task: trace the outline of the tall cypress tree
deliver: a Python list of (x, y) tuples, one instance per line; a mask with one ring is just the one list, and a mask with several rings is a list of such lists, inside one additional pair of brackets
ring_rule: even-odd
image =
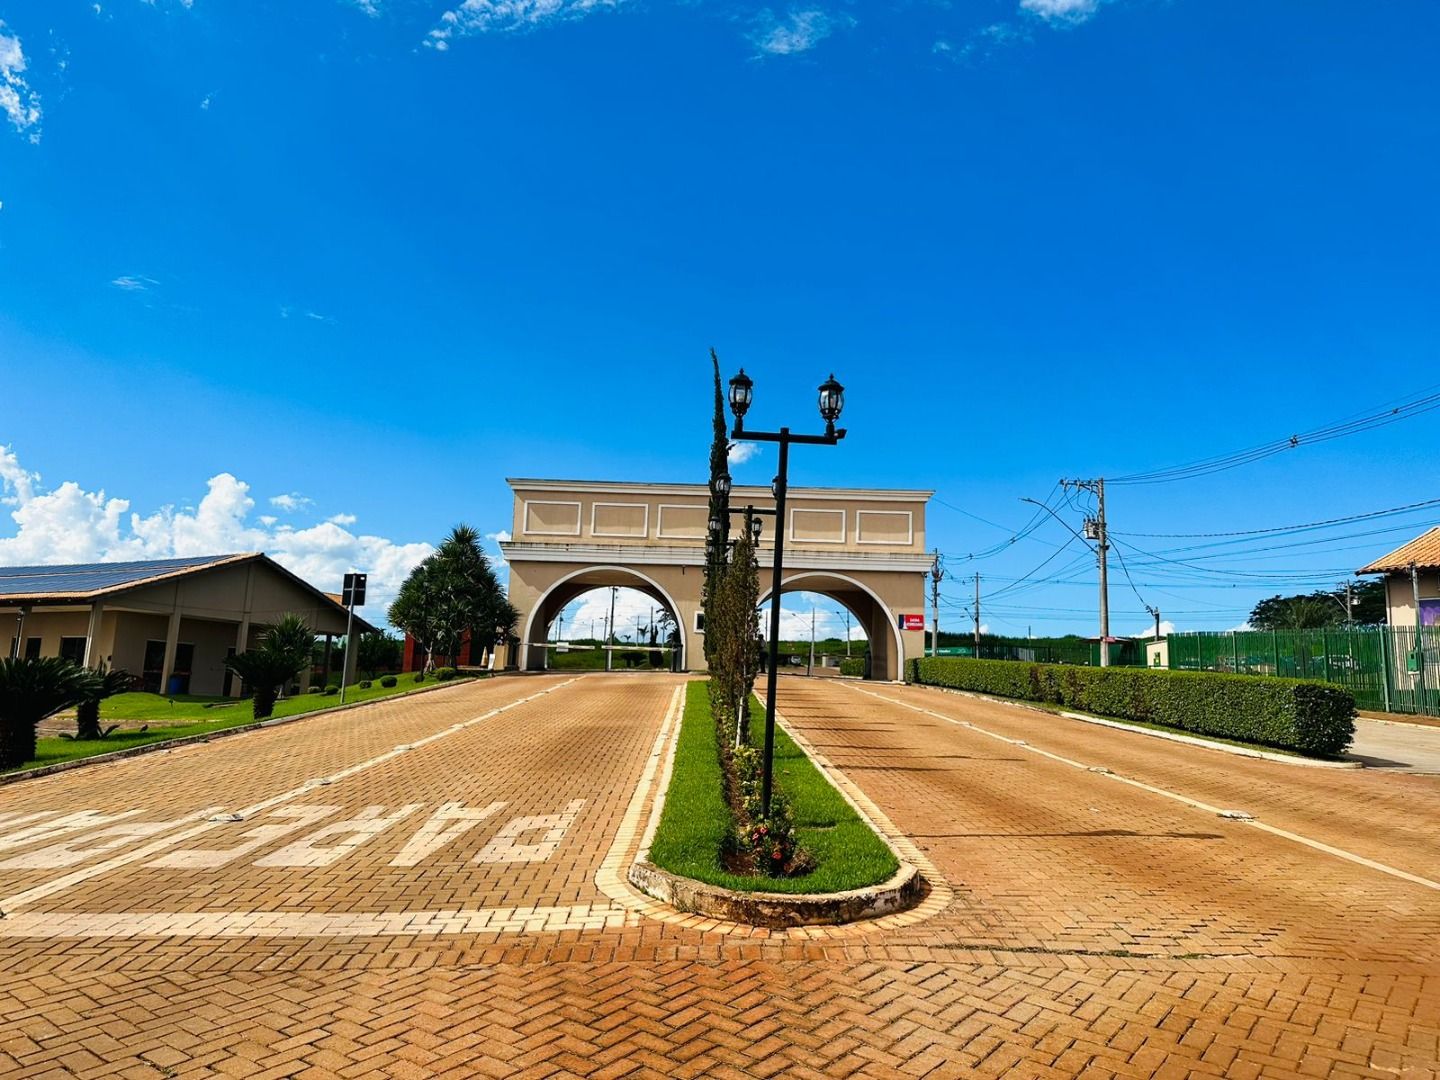
[[(716, 595), (727, 557), (729, 524), (729, 494), (717, 494), (716, 481), (728, 472), (729, 438), (725, 415), (725, 403), (717, 352), (712, 347), (710, 351), (713, 373), (714, 391), (710, 461), (710, 477), (709, 522), (718, 523), (718, 528), (708, 529), (706, 569), (701, 602), (707, 614), (707, 626), (711, 611), (711, 597)], [(707, 663), (712, 659), (712, 633), (705, 634), (705, 652)]]

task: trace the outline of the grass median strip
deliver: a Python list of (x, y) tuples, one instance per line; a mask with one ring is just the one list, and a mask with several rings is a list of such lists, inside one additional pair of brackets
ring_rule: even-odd
[[(746, 892), (803, 893), (831, 893), (881, 884), (895, 873), (899, 864), (892, 852), (783, 730), (776, 729), (774, 768), (775, 785), (791, 799), (801, 844), (814, 856), (816, 868), (803, 876), (787, 878), (733, 874), (722, 867), (721, 854), (732, 827), (729, 808), (723, 796), (721, 767), (716, 748), (716, 733), (704, 682), (689, 683), (671, 781), (662, 815), (650, 852), (651, 862), (669, 872), (717, 886)], [(764, 715), (757, 701), (751, 698), (750, 735), (755, 746), (763, 743)]]

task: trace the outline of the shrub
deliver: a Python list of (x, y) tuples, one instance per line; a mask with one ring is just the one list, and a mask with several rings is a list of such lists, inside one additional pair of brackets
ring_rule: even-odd
[(318, 695), (323, 693), (324, 688), (318, 685), (311, 685), (306, 692), (309, 694)]
[(324, 692), (325, 696), (334, 696), (339, 694), (340, 688), (338, 684), (332, 683), (325, 687)]
[(858, 677), (864, 677), (865, 662), (864, 658), (846, 658), (840, 661), (839, 669), (841, 676)]
[(442, 667), (435, 670), (434, 675), (437, 681), (448, 681), (456, 677), (457, 673), (456, 669), (451, 667)]
[(371, 688), (373, 684), (371, 680), (363, 680), (358, 683), (358, 688), (362, 690), (366, 690)]
[(424, 671), (419, 671), (414, 674), (413, 679), (414, 683), (421, 683), (425, 681), (426, 676)]
[(951, 658), (913, 659), (910, 673), (914, 682), (1051, 704), (1108, 717), (1157, 724), (1190, 732), (1277, 747), (1310, 755), (1327, 756), (1343, 752), (1354, 736), (1354, 695), (1339, 686), (1321, 682), (1260, 676), (1134, 668), (1107, 668)]
[(392, 688), (396, 686), (398, 681), (396, 676), (392, 675), (386, 675), (381, 678), (380, 681), (381, 686), (385, 688)]

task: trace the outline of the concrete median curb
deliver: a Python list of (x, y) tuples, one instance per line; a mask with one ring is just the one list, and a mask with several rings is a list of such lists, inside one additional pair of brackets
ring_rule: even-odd
[(834, 925), (893, 914), (916, 906), (928, 891), (925, 879), (916, 867), (902, 861), (899, 870), (888, 880), (875, 886), (827, 894), (786, 894), (732, 890), (673, 874), (642, 858), (631, 865), (627, 876), (630, 883), (649, 896), (680, 911), (743, 924), (773, 928)]

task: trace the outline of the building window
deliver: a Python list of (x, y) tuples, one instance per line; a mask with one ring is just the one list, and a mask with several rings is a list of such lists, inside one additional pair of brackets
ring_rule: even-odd
[(59, 657), (81, 666), (84, 662), (86, 647), (86, 637), (61, 637), (60, 642)]
[(26, 659), (39, 659), (41, 655), (42, 639), (38, 637), (34, 637), (26, 639), (25, 654)]
[(703, 634), (705, 631), (705, 612), (701, 610), (695, 613), (694, 628), (696, 634)]

